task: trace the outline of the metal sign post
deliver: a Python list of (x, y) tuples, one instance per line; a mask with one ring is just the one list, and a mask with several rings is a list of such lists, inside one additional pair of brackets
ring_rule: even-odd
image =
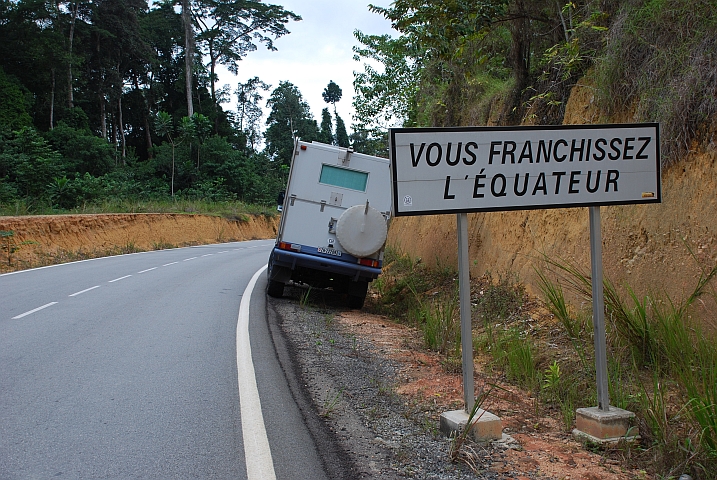
[(475, 400), (474, 396), (473, 361), (473, 350), (470, 293), (469, 259), (468, 236), (468, 222), (466, 213), (458, 213), (457, 218), (459, 284), (459, 296), (461, 331), (463, 382), (464, 403), (466, 412), (470, 412), (473, 408)]
[(609, 411), (609, 398), (607, 364), (606, 343), (606, 335), (604, 313), (603, 279), (602, 258), (601, 219), (599, 206), (590, 206), (589, 211), (592, 291), (594, 340), (598, 405), (599, 409), (605, 412)]
[(457, 213), (462, 351), (465, 409), (470, 412), (474, 404), (473, 368), (467, 222), (467, 213), (577, 207), (589, 207), (594, 328), (598, 401), (597, 413), (589, 409), (579, 409), (576, 422), (579, 429), (599, 439), (614, 432), (615, 414), (620, 422), (634, 414), (609, 406), (602, 267), (602, 244), (600, 226), (600, 205), (616, 205), (661, 203), (661, 193), (659, 124), (654, 123), (638, 124), (427, 128), (398, 128), (390, 130), (390, 145), (393, 209), (395, 216)]

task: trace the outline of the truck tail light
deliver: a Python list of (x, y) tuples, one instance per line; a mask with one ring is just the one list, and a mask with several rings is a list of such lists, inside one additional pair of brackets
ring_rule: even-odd
[(358, 260), (358, 264), (374, 268), (378, 268), (380, 266), (380, 262), (378, 260), (367, 258), (361, 258), (359, 259)]
[(279, 249), (286, 250), (291, 250), (299, 252), (301, 251), (301, 245), (299, 244), (294, 244), (286, 242), (279, 242), (278, 247)]

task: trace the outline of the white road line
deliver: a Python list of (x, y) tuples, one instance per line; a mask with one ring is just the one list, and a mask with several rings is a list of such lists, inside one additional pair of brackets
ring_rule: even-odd
[(133, 275), (128, 275), (112, 280), (108, 281), (108, 283), (111, 283), (119, 281), (123, 279), (125, 279), (130, 277)]
[(221, 254), (229, 252), (227, 251), (222, 251), (218, 252), (218, 254)]
[(47, 304), (29, 311), (11, 318), (14, 319), (19, 319), (36, 312), (41, 310), (58, 303), (59, 302), (52, 302)]
[(97, 285), (83, 290), (69, 295), (69, 297), (73, 297), (84, 293), (100, 287), (101, 286)]
[(251, 295), (258, 278), (268, 267), (265, 265), (255, 273), (243, 293), (239, 311), (236, 338), (238, 380), (240, 399), (240, 413), (248, 480), (276, 480), (270, 448), (261, 410), (261, 406), (251, 354), (251, 348), (248, 327)]
[(159, 267), (151, 267), (153, 268), (146, 269), (136, 273), (140, 274), (145, 273), (156, 269)]
[(211, 254), (207, 254), (201, 256), (203, 257), (211, 256), (214, 254), (209, 253)]
[(178, 261), (174, 261), (176, 262), (167, 263), (169, 264), (161, 265), (164, 267), (172, 265), (179, 263)]
[(189, 261), (195, 259), (199, 257), (192, 257), (190, 258), (184, 259), (183, 262)]

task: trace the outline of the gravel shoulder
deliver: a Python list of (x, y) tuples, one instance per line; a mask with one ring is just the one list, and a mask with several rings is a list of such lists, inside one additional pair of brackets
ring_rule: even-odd
[(269, 324), (277, 352), (295, 398), (305, 418), (324, 463), (327, 474), (331, 479), (391, 479), (410, 478), (436, 480), (450, 479), (515, 480), (541, 479), (624, 480), (651, 478), (645, 472), (625, 466), (622, 450), (595, 451), (578, 444), (564, 427), (559, 412), (536, 408), (535, 400), (530, 394), (510, 385), (501, 377), (486, 372), (480, 356), (476, 358), (475, 380), (477, 392), (491, 390), (484, 408), (500, 417), (508, 440), (486, 444), (467, 443), (460, 451), (459, 461), (450, 462), (451, 441), (438, 431), (440, 413), (463, 407), (461, 372), (446, 364), (443, 357), (424, 348), (421, 334), (415, 329), (363, 311), (346, 309), (344, 299), (326, 290), (310, 290), (286, 286), (283, 299), (267, 298)]
[(279, 356), (295, 397), (324, 456), (327, 472), (331, 478), (368, 478), (385, 479), (408, 478), (435, 479), (495, 479), (504, 477), (488, 469), (492, 462), (500, 457), (507, 446), (500, 444), (473, 446), (474, 473), (465, 463), (449, 461), (450, 440), (438, 432), (433, 412), (424, 412), (425, 405), (419, 405), (397, 392), (403, 365), (387, 356), (385, 349), (371, 339), (347, 329), (336, 317), (349, 313), (330, 292), (308, 292), (297, 288), (287, 287), (283, 299), (268, 299), (267, 307), (270, 325)]

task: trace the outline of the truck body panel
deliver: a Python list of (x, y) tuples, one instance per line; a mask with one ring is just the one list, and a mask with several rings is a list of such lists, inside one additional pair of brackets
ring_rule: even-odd
[(351, 150), (325, 144), (297, 141), (283, 203), (281, 220), (275, 246), (269, 259), (269, 295), (281, 296), (284, 284), (291, 280), (319, 287), (331, 287), (335, 290), (349, 294), (349, 304), (362, 305), (368, 283), (380, 275), (387, 226), (391, 213), (391, 198), (389, 160), (353, 152)]

